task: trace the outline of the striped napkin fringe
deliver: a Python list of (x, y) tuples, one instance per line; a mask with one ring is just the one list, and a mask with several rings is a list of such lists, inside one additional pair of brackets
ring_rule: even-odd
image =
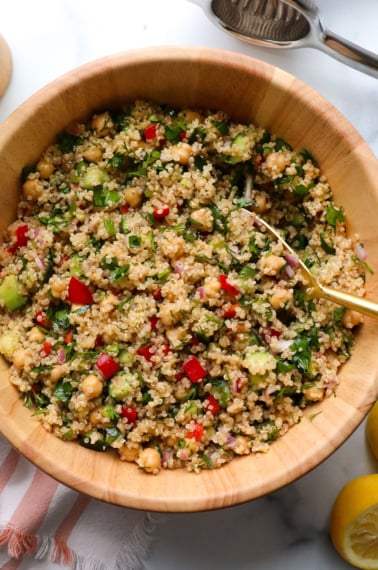
[(0, 436), (0, 570), (16, 570), (24, 559), (47, 560), (64, 565), (74, 570), (137, 570), (142, 568), (142, 559), (147, 556), (156, 525), (162, 519), (160, 515), (118, 507), (101, 502), (65, 487), (38, 469), (20, 455)]

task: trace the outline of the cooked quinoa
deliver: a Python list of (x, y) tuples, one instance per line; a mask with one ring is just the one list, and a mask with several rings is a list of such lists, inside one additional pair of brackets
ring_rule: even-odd
[(338, 368), (348, 359), (353, 342), (352, 329), (362, 321), (359, 315), (324, 300), (307, 298), (305, 279), (293, 258), (278, 241), (257, 224), (250, 212), (256, 212), (279, 230), (320, 281), (363, 296), (364, 287), (363, 245), (347, 237), (343, 209), (332, 202), (331, 189), (308, 150), (293, 150), (288, 143), (259, 127), (234, 123), (223, 112), (180, 110), (139, 101), (119, 113), (106, 111), (96, 114), (87, 122), (70, 125), (44, 153), (36, 164), (23, 170), (22, 195), (16, 220), (7, 228), (0, 252), (0, 351), (10, 363), (10, 380), (45, 428), (64, 440), (76, 440), (82, 445), (97, 451), (113, 450), (123, 461), (134, 462), (148, 473), (158, 473), (160, 469), (184, 468), (193, 471), (220, 466), (237, 456), (267, 451), (271, 443), (300, 421), (305, 407), (334, 393), (338, 383)]

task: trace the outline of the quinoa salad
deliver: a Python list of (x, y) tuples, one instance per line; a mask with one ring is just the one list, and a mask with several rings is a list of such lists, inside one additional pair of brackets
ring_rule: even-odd
[(343, 207), (333, 203), (331, 189), (310, 152), (290, 145), (261, 127), (234, 122), (222, 112), (175, 108), (138, 100), (121, 112), (99, 111), (86, 122), (71, 124), (45, 151), (36, 164), (23, 168), (21, 197), (16, 220), (7, 228), (0, 251), (0, 352), (10, 364), (10, 379), (35, 417), (55, 436), (92, 449), (117, 454), (122, 461), (133, 462), (147, 473), (157, 474), (161, 469), (184, 468), (193, 472), (219, 467), (238, 456), (264, 452), (302, 418), (304, 408), (335, 393), (339, 367), (349, 358), (353, 343), (353, 329), (362, 322), (360, 315), (323, 300), (308, 298), (305, 279), (294, 257), (253, 218), (254, 211), (277, 229), (321, 282), (363, 296), (366, 267), (365, 251), (357, 236), (347, 237)]

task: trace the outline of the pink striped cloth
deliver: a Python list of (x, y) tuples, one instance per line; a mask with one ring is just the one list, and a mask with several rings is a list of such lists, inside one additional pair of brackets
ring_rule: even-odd
[(21, 456), (0, 436), (0, 570), (33, 569), (33, 560), (43, 560), (50, 561), (48, 568), (53, 567), (54, 563), (78, 570), (136, 570), (143, 567), (143, 559), (147, 554), (159, 516), (106, 504), (69, 489), (42, 472)]

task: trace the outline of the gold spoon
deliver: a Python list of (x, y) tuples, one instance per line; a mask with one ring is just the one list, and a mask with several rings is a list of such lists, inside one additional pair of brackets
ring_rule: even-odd
[(322, 284), (317, 280), (302, 260), (298, 256), (296, 252), (291, 247), (284, 239), (279, 232), (259, 216), (255, 213), (243, 208), (244, 211), (249, 213), (254, 219), (258, 225), (261, 225), (280, 242), (290, 254), (294, 255), (297, 260), (298, 265), (307, 282), (307, 294), (308, 298), (322, 298), (358, 312), (378, 320), (378, 303), (360, 297)]

